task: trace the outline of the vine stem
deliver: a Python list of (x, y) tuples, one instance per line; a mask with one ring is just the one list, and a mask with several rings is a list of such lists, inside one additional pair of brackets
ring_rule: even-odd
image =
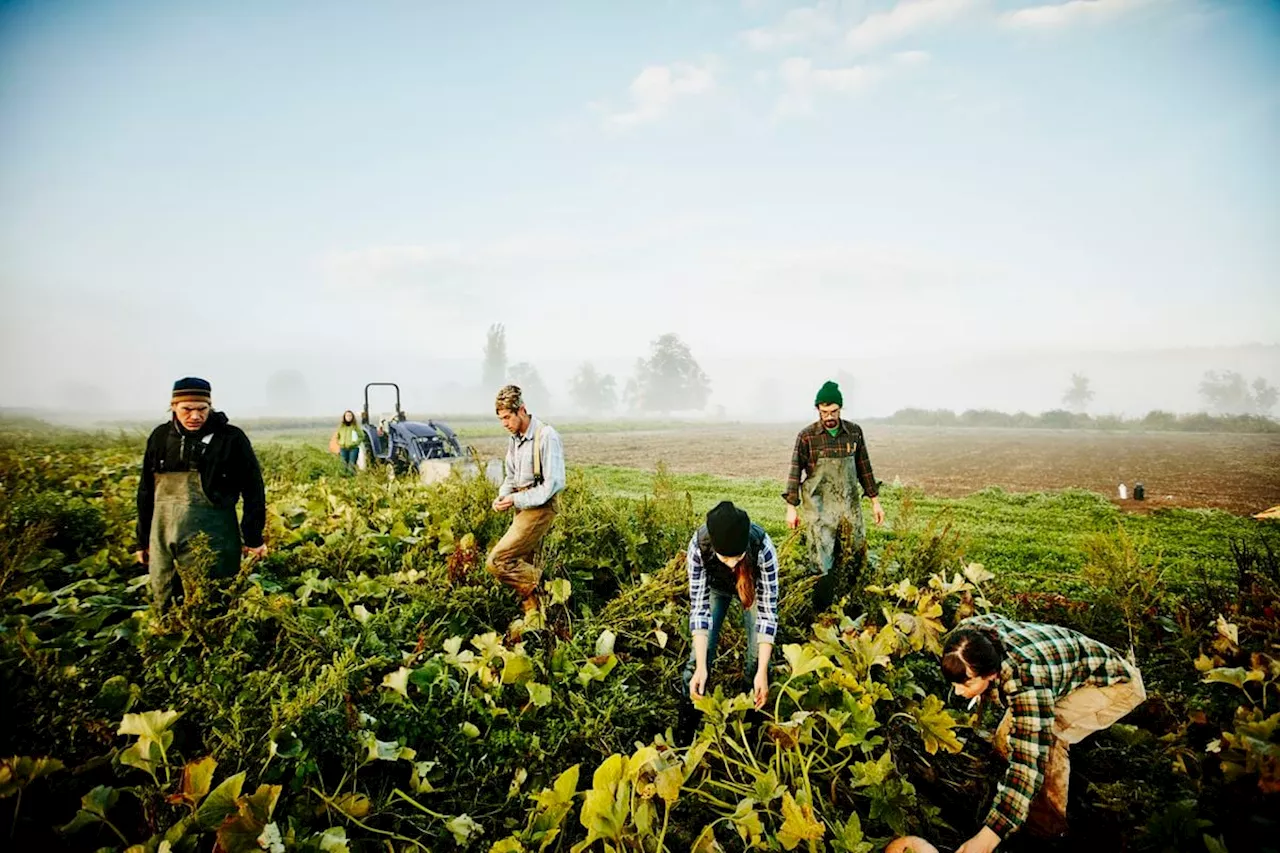
[(392, 832), (373, 827), (350, 815), (335, 804), (333, 800), (321, 791), (312, 787), (307, 788), (323, 800), (327, 806), (336, 810), (348, 820), (365, 831), (384, 836), (408, 843), (421, 850), (431, 853), (431, 849), (414, 839)]

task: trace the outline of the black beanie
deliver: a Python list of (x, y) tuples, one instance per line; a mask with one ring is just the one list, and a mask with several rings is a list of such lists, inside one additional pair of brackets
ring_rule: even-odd
[(731, 501), (722, 501), (707, 513), (707, 526), (712, 546), (716, 553), (728, 557), (742, 555), (748, 550), (750, 522), (747, 511), (737, 508)]

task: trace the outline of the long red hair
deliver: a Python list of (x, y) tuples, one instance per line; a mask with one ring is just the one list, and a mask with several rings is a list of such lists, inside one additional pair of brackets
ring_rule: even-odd
[(744, 555), (741, 561), (735, 566), (736, 584), (737, 594), (744, 608), (749, 609), (754, 605), (756, 593), (756, 578), (755, 561), (750, 553)]

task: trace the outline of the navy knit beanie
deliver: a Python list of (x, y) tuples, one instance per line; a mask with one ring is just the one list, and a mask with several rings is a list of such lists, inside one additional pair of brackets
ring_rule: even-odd
[(211, 399), (211, 386), (209, 382), (203, 379), (195, 377), (185, 377), (176, 381), (173, 387), (171, 403), (175, 404), (183, 402), (200, 402), (209, 403)]

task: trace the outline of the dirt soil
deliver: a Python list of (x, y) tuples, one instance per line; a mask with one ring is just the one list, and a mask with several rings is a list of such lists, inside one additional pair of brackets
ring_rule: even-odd
[[(951, 429), (872, 425), (864, 428), (874, 470), (881, 482), (915, 486), (934, 496), (962, 496), (992, 485), (1018, 492), (1081, 488), (1104, 494), (1133, 511), (1148, 511), (1159, 506), (1213, 507), (1239, 514), (1252, 514), (1280, 503), (1280, 435), (1163, 433), (1113, 433), (1077, 430)], [(621, 466), (652, 470), (660, 460), (674, 472), (778, 479), (780, 488), (786, 475), (797, 427), (743, 425), (670, 430), (580, 433), (564, 435), (569, 464)], [(1117, 485), (1125, 481), (1131, 496), (1134, 482), (1144, 483), (1147, 501), (1117, 500)], [(484, 438), (472, 442), (484, 455), (503, 454), (505, 438)]]

